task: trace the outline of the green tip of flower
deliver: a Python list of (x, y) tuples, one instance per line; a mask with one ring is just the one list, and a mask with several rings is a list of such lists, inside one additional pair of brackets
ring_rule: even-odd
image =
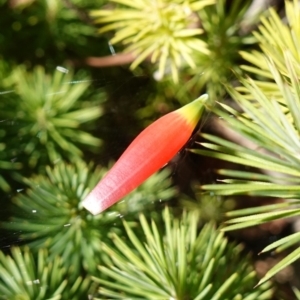
[(194, 128), (197, 124), (202, 114), (205, 107), (205, 103), (207, 102), (208, 98), (208, 94), (203, 94), (198, 98), (190, 103), (177, 110), (183, 117), (187, 120), (188, 124)]

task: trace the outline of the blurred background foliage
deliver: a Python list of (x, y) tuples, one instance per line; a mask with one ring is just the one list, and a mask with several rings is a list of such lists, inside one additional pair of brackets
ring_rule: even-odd
[[(294, 299), (299, 296), (300, 283), (297, 268), (289, 265), (299, 257), (299, 199), (299, 85), (300, 9), (297, 1), (169, 0), (0, 0), (0, 295), (0, 299), (114, 299), (141, 297), (145, 299)], [(81, 206), (82, 200), (140, 131), (160, 116), (189, 102), (204, 92), (211, 96), (206, 115), (200, 122), (201, 135), (195, 134), (184, 149), (164, 168), (117, 204), (101, 215), (91, 216)], [(222, 223), (227, 236), (218, 229)]]

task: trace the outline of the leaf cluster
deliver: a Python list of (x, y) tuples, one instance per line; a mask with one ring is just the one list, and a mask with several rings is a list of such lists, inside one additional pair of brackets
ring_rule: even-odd
[(142, 204), (143, 209), (150, 209), (155, 206), (154, 201), (171, 199), (175, 194), (175, 189), (171, 187), (171, 181), (167, 179), (170, 173), (167, 169), (160, 173), (154, 175), (145, 183), (116, 206), (97, 216), (92, 216), (83, 208), (81, 203), (94, 186), (108, 170), (96, 168), (79, 160), (75, 164), (71, 165), (61, 162), (53, 168), (46, 167), (46, 175), (40, 175), (24, 180), (28, 187), (26, 191), (19, 193), (13, 200), (13, 216), (9, 222), (2, 222), (1, 227), (13, 231), (20, 231), (20, 239), (30, 245), (30, 249), (37, 250), (46, 245), (48, 246), (50, 259), (60, 255), (67, 264), (71, 266), (76, 275), (83, 270), (93, 272), (98, 264), (102, 259), (101, 242), (111, 243), (107, 233), (112, 232), (122, 235), (120, 219), (125, 215), (134, 222), (136, 213)]
[[(252, 171), (218, 170), (219, 175), (231, 177), (227, 179), (222, 179), (218, 185), (206, 185), (201, 188), (208, 190), (216, 195), (244, 195), (270, 197), (284, 199), (281, 203), (252, 208), (244, 209), (227, 213), (231, 219), (227, 221), (224, 230), (233, 230), (256, 225), (278, 219), (295, 217), (299, 216), (299, 199), (300, 195), (299, 184), (299, 165), (299, 137), (300, 133), (299, 118), (300, 113), (299, 64), (295, 59), (293, 47), (289, 50), (287, 46), (291, 46), (290, 41), (297, 43), (297, 37), (294, 33), (294, 22), (300, 5), (296, 2), (287, 2), (287, 9), (288, 25), (283, 24), (271, 8), (269, 19), (263, 19), (263, 25), (259, 30), (263, 33), (260, 37), (263, 53), (247, 56), (252, 59), (256, 56), (256, 65), (263, 60), (265, 63), (262, 68), (264, 72), (259, 75), (267, 75), (272, 81), (268, 84), (248, 77), (239, 79), (243, 86), (235, 89), (229, 86), (226, 88), (234, 100), (243, 110), (242, 112), (223, 104), (215, 109), (216, 114), (223, 118), (227, 125), (239, 135), (240, 139), (248, 142), (239, 144), (212, 135), (204, 134), (203, 136), (208, 142), (202, 143), (202, 146), (210, 150), (192, 150), (197, 153), (251, 167), (257, 169)], [(272, 250), (279, 253), (286, 249), (299, 243), (299, 234), (295, 233), (276, 241), (261, 251), (264, 252)], [(300, 250), (297, 248), (269, 271), (259, 282), (263, 283), (288, 265), (300, 258)], [(275, 47), (266, 47), (269, 41), (274, 44), (278, 37), (278, 33), (289, 32), (289, 37), (280, 40)], [(244, 68), (258, 74), (255, 67)], [(288, 31), (288, 26), (293, 27)]]
[[(46, 74), (44, 68), (38, 67), (31, 72), (20, 66), (14, 69), (3, 83), (5, 90), (0, 96), (0, 117), (2, 121), (1, 132), (2, 148), (1, 155), (3, 156), (0, 169), (20, 169), (23, 165), (23, 170), (42, 166), (48, 163), (57, 162), (63, 158), (72, 161), (76, 160), (84, 154), (78, 145), (86, 145), (97, 150), (101, 144), (101, 140), (83, 129), (90, 129), (85, 123), (91, 123), (102, 115), (101, 101), (91, 100), (88, 108), (81, 99), (86, 95), (89, 83), (85, 82), (76, 85), (71, 71), (64, 69), (66, 73), (55, 71), (53, 75)], [(8, 183), (3, 181), (1, 185), (4, 190), (9, 190)]]
[(229, 243), (222, 233), (217, 231), (211, 223), (206, 224), (199, 234), (197, 227), (199, 220), (198, 212), (184, 213), (180, 220), (171, 215), (169, 208), (163, 211), (164, 231), (160, 231), (153, 219), (149, 224), (144, 214), (140, 215), (140, 224), (144, 237), (137, 236), (127, 222), (123, 222), (130, 244), (115, 234), (111, 235), (115, 246), (113, 247), (103, 243), (103, 251), (110, 257), (110, 261), (105, 265), (99, 267), (100, 272), (108, 275), (108, 279), (94, 278), (100, 284), (99, 295), (108, 299), (141, 299), (193, 299), (197, 300), (204, 299), (268, 299), (273, 295), (268, 282), (254, 291), (250, 291), (255, 281), (255, 273), (248, 264), (248, 257), (240, 258), (242, 247)]
[(100, 33), (112, 30), (117, 30), (114, 37), (111, 40), (112, 45), (121, 41), (126, 47), (125, 52), (132, 52), (136, 57), (134, 61), (131, 65), (132, 69), (136, 68), (139, 64), (149, 56), (151, 56), (151, 62), (154, 63), (158, 62), (158, 78), (163, 77), (167, 67), (167, 61), (170, 60), (171, 75), (174, 81), (178, 83), (178, 70), (181, 66), (183, 60), (192, 68), (196, 67), (191, 55), (192, 51), (199, 51), (208, 55), (205, 43), (195, 37), (204, 31), (196, 27), (197, 19), (196, 12), (206, 6), (214, 3), (214, 0), (182, 1), (171, 2), (166, 0), (154, 2), (145, 0), (135, 1), (114, 0), (113, 2), (125, 6), (111, 10), (100, 10), (92, 12), (92, 17), (96, 18), (96, 23), (107, 24), (99, 29)]
[(0, 251), (0, 299), (16, 299), (29, 300), (34, 299), (39, 300), (50, 299), (54, 300), (65, 299), (81, 299), (84, 297), (86, 290), (91, 287), (91, 280), (87, 277), (78, 277), (76, 281), (71, 282), (67, 279), (70, 274), (68, 270), (62, 266), (62, 259), (59, 257), (49, 258), (47, 250), (43, 248), (39, 249), (38, 254), (35, 258), (27, 247), (23, 249), (17, 247), (11, 248), (11, 255), (5, 255)]
[(54, 0), (50, 1), (46, 0), (34, 1), (11, 1), (5, 0), (0, 3), (1, 15), (0, 24), (1, 30), (0, 37), (1, 49), (0, 58), (13, 63), (25, 63), (32, 66), (37, 62), (43, 65), (46, 63), (56, 64), (67, 59), (85, 57), (90, 51), (91, 44), (95, 52), (99, 51), (103, 52), (103, 42), (95, 38), (96, 28), (92, 26), (87, 11), (105, 3), (101, 0), (92, 1), (88, 0), (84, 1), (80, 0)]
[[(227, 82), (232, 70), (239, 71), (235, 53), (245, 46), (253, 43), (255, 39), (246, 31), (242, 33), (245, 21), (245, 15), (252, 1), (235, 1), (233, 5), (227, 1), (197, 1), (179, 1), (175, 2), (163, 1), (154, 2), (140, 1), (112, 1), (113, 6), (109, 9), (93, 11), (91, 15), (100, 26), (99, 32), (104, 33), (110, 31), (115, 31), (110, 43), (114, 44), (122, 42), (125, 47), (123, 51), (133, 53), (135, 58), (130, 69), (134, 69), (143, 61), (149, 59), (157, 70), (152, 74), (158, 81), (164, 77), (168, 79), (170, 73), (174, 84), (170, 81), (173, 89), (177, 90), (182, 98), (192, 93), (192, 97), (197, 97), (206, 86), (210, 95), (215, 96), (222, 94), (223, 89), (220, 82)], [(175, 87), (180, 81), (186, 82), (186, 86)], [(188, 77), (179, 76), (179, 69)]]

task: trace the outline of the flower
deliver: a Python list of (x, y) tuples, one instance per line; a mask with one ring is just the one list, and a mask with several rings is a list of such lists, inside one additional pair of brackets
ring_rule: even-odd
[(133, 190), (154, 173), (170, 161), (183, 146), (187, 143), (201, 116), (208, 96), (205, 94), (187, 105), (162, 117), (150, 125), (137, 136), (106, 175), (91, 192), (83, 202), (83, 206), (93, 214), (97, 214), (109, 207)]

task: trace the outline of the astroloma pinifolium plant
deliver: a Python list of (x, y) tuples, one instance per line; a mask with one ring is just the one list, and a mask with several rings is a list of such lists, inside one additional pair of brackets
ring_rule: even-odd
[(58, 68), (53, 75), (46, 74), (42, 67), (37, 67), (32, 71), (26, 71), (24, 67), (17, 67), (5, 81), (7, 88), (11, 92), (0, 94), (0, 116), (5, 120), (3, 126), (7, 143), (8, 151), (17, 161), (22, 160), (22, 163), (30, 167), (35, 167), (39, 164), (44, 164), (49, 162), (54, 163), (58, 162), (62, 158), (74, 161), (83, 155), (82, 149), (85, 144), (92, 149), (99, 149), (102, 140), (83, 130), (86, 124), (99, 118), (102, 114), (101, 101), (103, 102), (103, 95), (98, 96), (98, 100), (93, 99), (88, 101), (82, 99), (87, 91), (89, 84), (89, 80), (81, 81), (77, 82), (76, 77), (72, 76), (72, 71), (64, 68)]
[[(273, 204), (239, 210), (227, 213), (232, 219), (226, 222), (225, 230), (233, 230), (253, 226), (280, 219), (289, 219), (299, 217), (300, 189), (300, 161), (299, 157), (300, 147), (299, 139), (300, 133), (300, 81), (300, 62), (297, 50), (300, 35), (299, 18), (300, 6), (298, 1), (286, 2), (286, 12), (288, 24), (281, 19), (272, 8), (268, 18), (262, 18), (262, 24), (256, 34), (260, 42), (261, 53), (242, 54), (256, 66), (243, 66), (247, 70), (256, 75), (265, 76), (268, 80), (264, 81), (253, 78), (239, 78), (242, 85), (236, 88), (228, 85), (227, 89), (232, 98), (243, 110), (242, 112), (223, 104), (215, 108), (215, 112), (225, 121), (223, 125), (231, 128), (239, 138), (233, 142), (208, 134), (202, 134), (208, 142), (202, 144), (205, 150), (199, 149), (192, 152), (240, 164), (245, 166), (257, 168), (260, 172), (256, 171), (242, 172), (234, 170), (219, 170), (217, 173), (228, 178), (219, 181), (224, 184), (202, 186), (203, 189), (220, 196), (243, 195), (275, 198), (280, 200)], [(287, 249), (299, 243), (300, 235), (297, 231), (266, 246), (261, 252), (273, 251), (273, 253), (281, 253)], [(300, 258), (300, 248), (298, 247), (267, 272), (260, 282), (264, 282), (292, 263)]]
[(69, 266), (68, 268), (64, 267), (62, 258), (58, 256), (53, 258), (48, 255), (48, 251), (44, 248), (39, 248), (37, 255), (33, 255), (27, 246), (24, 248), (14, 247), (10, 249), (10, 255), (4, 253), (0, 251), (0, 299), (44, 300), (47, 299), (57, 300), (62, 299), (71, 299), (78, 300), (86, 298), (92, 287), (91, 279), (88, 276), (84, 277), (80, 275), (75, 280), (71, 279), (72, 268)]
[(164, 229), (161, 231), (155, 221), (148, 221), (145, 216), (141, 213), (139, 226), (142, 230), (142, 234), (138, 235), (128, 222), (123, 222), (127, 235), (128, 241), (113, 233), (111, 237), (114, 245), (103, 244), (103, 250), (109, 257), (106, 263), (99, 266), (99, 272), (108, 278), (92, 277), (99, 284), (99, 299), (159, 299), (164, 300), (168, 299), (223, 300), (230, 300), (271, 299), (273, 293), (269, 281), (253, 290), (257, 282), (256, 274), (251, 265), (249, 257), (242, 253), (243, 246), (229, 243), (222, 233), (216, 229), (214, 225), (209, 222), (200, 232), (198, 228), (199, 216), (196, 212), (186, 213), (179, 219), (173, 216), (168, 208), (163, 211)]
[(158, 67), (158, 77), (162, 78), (169, 67), (174, 81), (178, 83), (178, 70), (184, 63), (189, 65), (192, 69), (196, 67), (195, 63), (192, 58), (192, 53), (198, 51), (208, 55), (209, 51), (205, 43), (197, 37), (203, 33), (203, 29), (198, 26), (199, 20), (196, 12), (208, 5), (212, 5), (215, 1), (213, 0), (165, 1), (161, 1), (149, 2), (144, 0), (136, 1), (113, 0), (112, 3), (121, 6), (112, 10), (96, 10), (92, 12), (92, 17), (94, 17), (97, 23), (102, 25), (98, 32), (102, 33), (112, 30), (116, 30), (114, 37), (111, 40), (112, 45), (121, 42), (124, 44), (126, 52), (132, 53), (135, 58), (130, 67), (132, 69), (136, 68), (141, 62), (151, 56), (151, 63), (157, 63)]
[(170, 171), (166, 169), (153, 175), (144, 183), (120, 202), (104, 213), (94, 216), (83, 208), (82, 202), (92, 188), (108, 170), (104, 168), (95, 168), (92, 164), (86, 165), (82, 160), (73, 165), (62, 162), (53, 167), (46, 167), (46, 175), (40, 175), (24, 180), (28, 188), (20, 192), (13, 198), (12, 215), (9, 221), (0, 223), (1, 227), (18, 234), (19, 239), (30, 246), (36, 252), (39, 248), (47, 246), (49, 250), (49, 257), (61, 256), (68, 266), (72, 266), (75, 276), (82, 270), (94, 272), (99, 262), (103, 259), (101, 242), (111, 243), (108, 233), (112, 231), (121, 235), (124, 231), (120, 221), (124, 216), (133, 222), (137, 220), (137, 213), (143, 209), (155, 211), (155, 205), (172, 198), (176, 195), (176, 189), (171, 186)]

